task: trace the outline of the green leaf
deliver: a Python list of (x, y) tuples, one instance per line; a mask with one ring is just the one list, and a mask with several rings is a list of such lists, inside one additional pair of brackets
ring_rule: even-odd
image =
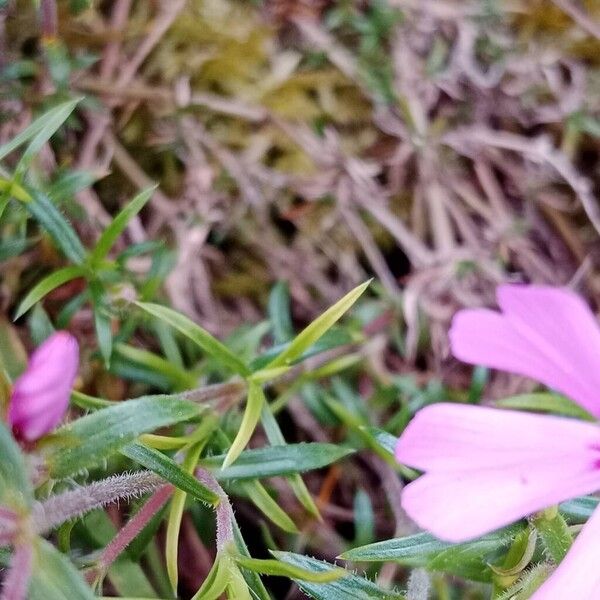
[(361, 427), (362, 430), (373, 438), (380, 447), (393, 457), (395, 449), (398, 439), (393, 435), (381, 429), (374, 427)]
[[(8, 259), (23, 253), (33, 244), (33, 240), (22, 237), (15, 237), (0, 241), (0, 263)], [(2, 213), (0, 208), (0, 218)]]
[(223, 469), (229, 467), (237, 458), (246, 446), (252, 435), (258, 422), (265, 400), (264, 393), (260, 385), (252, 381), (249, 382), (247, 401), (246, 406), (241, 424), (237, 434), (227, 454), (223, 463)]
[(104, 307), (95, 305), (94, 310), (94, 320), (96, 335), (98, 341), (98, 345), (106, 368), (109, 368), (112, 352), (112, 348), (113, 340), (111, 320), (109, 315), (104, 312)]
[(262, 484), (256, 480), (238, 482), (239, 486), (261, 512), (276, 525), (284, 531), (294, 534), (299, 533), (298, 529), (292, 520), (276, 501), (271, 496)]
[(0, 209), (0, 215), (1, 217), (11, 197), (13, 197), (22, 202), (27, 202), (31, 201), (31, 197), (27, 191), (18, 183), (12, 179), (0, 178), (0, 192), (2, 193), (2, 197)]
[(32, 306), (53, 290), (69, 281), (85, 275), (85, 269), (80, 266), (69, 266), (58, 270), (45, 277), (34, 286), (20, 303), (18, 307), (14, 318), (17, 319), (27, 312)]
[(113, 339), (111, 317), (105, 292), (101, 283), (99, 280), (91, 280), (89, 286), (89, 290), (91, 294), (94, 316), (94, 323), (99, 349), (104, 362), (105, 367), (108, 369), (110, 365), (110, 361), (112, 353)]
[[(179, 540), (181, 524), (183, 517), (187, 495), (185, 491), (177, 489), (172, 496), (168, 514), (167, 525), (165, 549), (165, 559), (168, 576), (173, 594), (177, 595), (178, 579), (178, 558)], [(192, 445), (187, 452), (184, 458), (181, 466), (182, 470), (191, 476), (196, 466), (200, 454), (204, 446), (204, 442)]]
[(293, 338), (294, 332), (291, 315), (290, 304), (289, 287), (286, 282), (280, 281), (273, 287), (269, 296), (268, 307), (268, 313), (272, 328), (272, 332), (273, 338), (276, 344), (283, 344)]
[(59, 201), (65, 200), (71, 198), (81, 191), (92, 186), (100, 176), (92, 171), (78, 171), (68, 170), (59, 173), (57, 178), (47, 185), (45, 189), (47, 194), (52, 200)]
[(39, 152), (43, 146), (54, 134), (67, 119), (80, 101), (80, 99), (76, 99), (64, 103), (51, 110), (41, 117), (36, 121), (43, 121), (41, 126), (36, 131), (31, 142), (22, 156), (16, 168), (16, 173), (19, 174), (28, 168), (32, 160)]
[(109, 580), (121, 597), (134, 596), (148, 598), (156, 598), (157, 595), (145, 574), (140, 564), (122, 556), (112, 564), (108, 574)]
[(31, 188), (26, 189), (31, 194), (32, 200), (24, 205), (30, 213), (48, 233), (67, 258), (76, 264), (80, 265), (85, 261), (86, 252), (79, 238), (70, 224), (62, 215), (49, 198), (38, 190)]
[(501, 593), (494, 596), (494, 600), (529, 600), (537, 590), (548, 578), (552, 572), (552, 568), (549, 563), (543, 562), (537, 564), (523, 572), (522, 576), (511, 586)]
[(552, 508), (543, 511), (534, 517), (532, 521), (548, 554), (556, 564), (560, 563), (566, 555), (573, 542), (573, 538), (565, 520), (559, 512), (557, 508)]
[[(296, 497), (308, 512), (311, 515), (319, 519), (321, 518), (319, 511), (309, 491), (300, 475), (296, 474), (286, 478)], [(278, 424), (273, 414), (269, 405), (265, 404), (261, 415), (261, 422), (267, 436), (269, 443), (273, 446), (282, 446), (287, 444)]]
[(572, 499), (562, 503), (559, 506), (560, 511), (569, 523), (583, 523), (587, 521), (598, 506), (600, 499), (589, 496), (585, 496)]
[(6, 391), (5, 386), (8, 382), (4, 374), (8, 375), (9, 379), (14, 379), (20, 375), (26, 368), (28, 360), (27, 352), (17, 332), (16, 327), (2, 316), (0, 318), (0, 401), (8, 401), (8, 396), (3, 396)]
[(213, 469), (213, 473), (218, 480), (251, 479), (294, 474), (324, 467), (353, 453), (353, 450), (338, 445), (325, 443), (301, 443), (282, 446), (276, 446), (247, 450), (242, 452), (234, 464), (224, 470), (220, 468), (224, 459), (223, 455), (207, 458), (200, 461), (203, 466)]
[(195, 387), (197, 383), (197, 377), (172, 362), (145, 349), (124, 344), (116, 344), (115, 348), (116, 354), (141, 367), (155, 373), (159, 373), (169, 380), (170, 384), (175, 386), (180, 389), (187, 389)]
[(552, 393), (529, 393), (515, 396), (500, 400), (495, 403), (498, 407), (522, 410), (542, 411), (576, 418), (591, 421), (596, 421), (595, 417), (567, 397)]
[[(303, 592), (315, 600), (347, 600), (351, 599), (370, 600), (404, 600), (404, 596), (398, 593), (382, 589), (372, 582), (349, 572), (344, 577), (328, 583), (315, 583), (297, 578), (293, 578)], [(338, 572), (339, 568), (328, 563), (309, 557), (289, 552), (272, 551), (272, 554), (279, 560), (294, 567), (317, 574)]]
[(33, 491), (27, 476), (28, 471), (25, 465), (22, 454), (12, 436), (4, 424), (0, 422), (0, 504), (16, 509), (21, 509), (31, 506), (33, 499)]
[(196, 417), (200, 414), (201, 408), (189, 401), (174, 396), (149, 396), (133, 400), (125, 401), (80, 418), (72, 423), (59, 429), (47, 442), (46, 457), (50, 476), (54, 478), (66, 477), (97, 465), (143, 433)]
[(36, 119), (26, 128), (16, 136), (8, 142), (0, 146), (0, 161), (21, 145), (43, 132), (51, 132), (47, 139), (61, 126), (74, 109), (76, 104), (81, 100), (77, 99), (62, 103), (52, 108)]
[(116, 405), (116, 402), (103, 399), (92, 396), (73, 390), (71, 393), (71, 404), (78, 406), (83, 409), (92, 411)]
[(118, 238), (122, 233), (131, 219), (141, 210), (151, 197), (157, 186), (155, 185), (142, 191), (129, 202), (124, 207), (113, 219), (111, 223), (103, 232), (98, 240), (95, 247), (89, 255), (89, 260), (90, 264), (96, 265), (106, 258), (110, 250)]
[[(256, 572), (244, 570), (243, 577), (252, 593), (252, 598), (256, 600), (272, 600), (262, 581), (260, 576)], [(247, 558), (251, 558), (250, 554), (242, 535), (238, 524), (233, 514), (231, 517), (233, 528), (235, 546), (239, 554)]]
[(37, 544), (35, 562), (29, 585), (28, 600), (87, 600), (94, 600), (95, 596), (76, 569), (66, 557), (59, 552), (50, 544), (42, 539), (38, 539)]
[(191, 600), (217, 600), (225, 590), (230, 579), (232, 570), (231, 559), (227, 554), (222, 554), (217, 556), (214, 563), (200, 588)]
[(371, 543), (375, 538), (375, 517), (370, 495), (361, 488), (356, 491), (353, 506), (355, 536), (354, 545), (365, 545)]
[(40, 345), (49, 337), (53, 334), (56, 330), (50, 318), (41, 305), (37, 304), (31, 312), (27, 320), (27, 324), (29, 329), (32, 341), (36, 346)]
[(493, 573), (489, 566), (491, 562), (496, 562), (513, 540), (516, 533), (523, 529), (519, 524), (487, 535), (471, 542), (460, 544), (453, 544), (441, 541), (426, 533), (421, 533), (401, 538), (388, 540), (349, 550), (340, 557), (354, 562), (396, 562), (400, 564), (417, 567), (424, 567), (433, 571), (441, 571), (477, 581), (491, 581)]
[(453, 544), (439, 540), (428, 533), (419, 533), (405, 537), (387, 540), (348, 550), (339, 557), (345, 560), (356, 562), (396, 562), (413, 566), (422, 566), (427, 563), (430, 557), (440, 553), (453, 546)]
[(349, 574), (342, 568), (333, 568), (321, 571), (317, 571), (303, 568), (277, 560), (269, 559), (255, 559), (237, 555), (233, 557), (237, 564), (243, 568), (259, 573), (267, 575), (286, 577), (293, 579), (318, 583), (326, 583), (334, 581)]
[[(347, 330), (340, 327), (334, 326), (323, 334), (319, 339), (300, 355), (294, 358), (291, 362), (294, 364), (304, 361), (311, 357), (336, 348), (350, 344), (357, 340)], [(286, 351), (293, 342), (273, 346), (251, 361), (250, 365), (253, 372), (265, 369), (271, 369), (271, 362), (278, 357), (281, 353)]]
[(189, 494), (193, 497), (200, 501), (210, 505), (215, 506), (219, 503), (219, 496), (204, 486), (194, 477), (182, 469), (174, 460), (162, 453), (139, 443), (135, 442), (127, 445), (120, 450), (121, 453), (137, 463), (159, 475), (179, 489)]
[(315, 320), (300, 333), (294, 339), (286, 349), (267, 365), (267, 368), (288, 365), (301, 355), (311, 346), (344, 315), (363, 293), (367, 288), (370, 283), (370, 280), (352, 290)]
[(537, 544), (537, 531), (532, 527), (521, 531), (520, 533), (516, 535), (509, 548), (502, 560), (500, 565), (489, 565), (497, 576), (496, 581), (496, 585), (501, 585), (503, 588), (507, 578), (511, 579), (520, 574), (530, 563), (535, 553)]
[(227, 594), (228, 600), (253, 600), (248, 584), (238, 568), (231, 568), (231, 576), (227, 588)]
[(248, 380), (256, 384), (263, 384), (271, 381), (280, 377), (289, 371), (290, 367), (288, 366), (281, 366), (283, 367), (278, 367), (266, 369), (262, 369), (255, 371), (249, 376)]
[(249, 376), (251, 372), (249, 368), (221, 342), (215, 338), (205, 330), (183, 315), (167, 307), (153, 303), (137, 302), (138, 306), (155, 317), (169, 324), (198, 345), (202, 350), (233, 371), (245, 377)]

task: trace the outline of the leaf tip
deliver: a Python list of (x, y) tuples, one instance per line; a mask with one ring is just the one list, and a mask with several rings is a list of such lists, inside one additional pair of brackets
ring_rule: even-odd
[(241, 451), (237, 449), (232, 446), (228, 452), (221, 466), (221, 471), (231, 466), (235, 461), (238, 457)]

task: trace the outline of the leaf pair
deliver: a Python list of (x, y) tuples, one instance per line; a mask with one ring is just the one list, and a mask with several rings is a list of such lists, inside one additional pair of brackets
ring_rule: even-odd
[(29, 211), (50, 235), (57, 245), (74, 264), (55, 271), (38, 282), (28, 293), (17, 308), (15, 319), (20, 317), (39, 301), (53, 290), (66, 283), (80, 277), (86, 279), (90, 288), (91, 299), (94, 306), (95, 326), (101, 353), (107, 365), (112, 353), (112, 334), (108, 303), (101, 277), (104, 261), (110, 250), (129, 222), (143, 207), (150, 199), (155, 188), (154, 186), (141, 192), (128, 203), (116, 216), (111, 223), (102, 233), (94, 249), (88, 255), (73, 228), (57, 209), (50, 199), (39, 191), (31, 190), (31, 201), (26, 205)]
[(194, 342), (207, 354), (248, 381), (248, 397), (246, 407), (240, 428), (223, 462), (224, 470), (232, 465), (250, 440), (265, 405), (265, 397), (261, 386), (263, 382), (284, 372), (293, 362), (297, 360), (329, 330), (357, 300), (367, 288), (370, 282), (366, 282), (351, 291), (309, 325), (289, 343), (285, 349), (262, 368), (254, 372), (226, 346), (188, 318), (167, 307), (150, 303), (137, 303), (141, 308), (151, 315), (167, 323)]

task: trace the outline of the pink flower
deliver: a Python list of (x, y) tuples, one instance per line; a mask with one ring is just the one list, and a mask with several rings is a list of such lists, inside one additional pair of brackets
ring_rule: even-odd
[(68, 407), (71, 390), (79, 367), (79, 353), (77, 340), (68, 332), (60, 331), (53, 334), (39, 346), (31, 356), (27, 369), (14, 383), (9, 405), (7, 418), (16, 438), (28, 441), (34, 441), (53, 430), (61, 421)]
[[(441, 403), (422, 409), (407, 427), (396, 446), (396, 459), (426, 473), (405, 488), (402, 499), (403, 508), (423, 528), (446, 541), (461, 542), (477, 537), (562, 501), (600, 490), (600, 429), (596, 424), (559, 417), (473, 406)], [(568, 396), (595, 416), (600, 417), (600, 329), (593, 314), (579, 296), (567, 290), (540, 286), (507, 285), (499, 288), (497, 295), (501, 313), (485, 309), (460, 311), (455, 317), (450, 334), (452, 353), (463, 361), (502, 369), (534, 378)], [(600, 571), (595, 564), (600, 553), (600, 508), (588, 522), (555, 572), (532, 597), (536, 600), (591, 599), (600, 598)]]

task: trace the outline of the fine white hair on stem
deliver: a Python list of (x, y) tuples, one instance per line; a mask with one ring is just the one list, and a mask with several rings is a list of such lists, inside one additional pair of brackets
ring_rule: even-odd
[(137, 498), (154, 490), (164, 484), (164, 480), (150, 471), (141, 471), (114, 476), (52, 496), (44, 501), (36, 503), (33, 510), (33, 521), (35, 530), (42, 535), (47, 533), (64, 522), (81, 516), (92, 510), (123, 499)]
[(196, 476), (199, 481), (209, 489), (214, 492), (219, 496), (220, 500), (219, 504), (215, 507), (217, 532), (216, 533), (216, 541), (217, 551), (220, 551), (234, 541), (233, 526), (233, 510), (226, 494), (213, 476), (208, 470), (201, 468), (196, 468)]
[(407, 600), (428, 600), (430, 592), (431, 584), (429, 576), (425, 569), (417, 568), (412, 571), (408, 581), (407, 590)]
[(24, 543), (16, 546), (13, 553), (8, 572), (4, 580), (0, 600), (25, 600), (27, 593), (28, 583), (32, 568), (33, 556), (33, 548), (31, 544)]

